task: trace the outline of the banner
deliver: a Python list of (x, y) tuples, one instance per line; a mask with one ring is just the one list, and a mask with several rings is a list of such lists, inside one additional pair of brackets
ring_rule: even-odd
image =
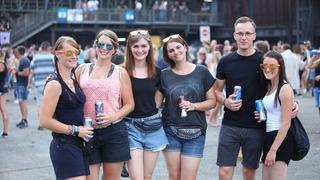
[(0, 32), (0, 45), (10, 44), (10, 32)]
[(210, 26), (200, 26), (200, 42), (210, 42), (210, 37), (211, 39), (210, 34)]
[(65, 8), (58, 8), (57, 11), (58, 22), (62, 23), (67, 22), (67, 10), (69, 9)]
[(67, 21), (70, 22), (79, 22), (83, 21), (83, 10), (81, 9), (68, 9), (67, 12)]

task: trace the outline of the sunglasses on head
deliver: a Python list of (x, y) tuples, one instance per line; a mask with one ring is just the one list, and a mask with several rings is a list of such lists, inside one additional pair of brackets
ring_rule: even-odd
[(55, 52), (63, 54), (67, 57), (74, 56), (72, 55), (79, 56), (80, 54), (80, 50), (76, 50), (78, 49), (74, 50), (66, 50), (62, 51), (64, 50), (58, 51)]
[(101, 49), (105, 48), (106, 49), (110, 51), (111, 50), (114, 48), (113, 44), (107, 44), (100, 42), (98, 42), (97, 45), (98, 48)]
[(134, 30), (136, 31), (132, 31), (128, 34), (130, 34), (130, 36), (135, 36), (139, 34), (145, 35), (149, 35), (149, 32), (146, 30)]
[(268, 70), (273, 71), (279, 67), (281, 66), (278, 64), (260, 64), (260, 68), (263, 70), (265, 70), (270, 69)]
[(170, 39), (181, 39), (181, 36), (178, 34), (173, 34), (175, 35), (171, 35), (167, 37), (162, 40), (163, 43), (167, 43)]

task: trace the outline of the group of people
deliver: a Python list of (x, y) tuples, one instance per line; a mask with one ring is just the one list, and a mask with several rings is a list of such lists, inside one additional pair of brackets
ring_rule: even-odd
[[(271, 50), (264, 54), (254, 48), (253, 42), (256, 38), (256, 26), (253, 20), (247, 17), (240, 17), (235, 22), (233, 36), (237, 44), (238, 50), (222, 57), (216, 65), (215, 77), (205, 65), (192, 63), (189, 58), (189, 47), (185, 39), (178, 34), (170, 35), (162, 40), (164, 61), (168, 64), (168, 68), (161, 70), (156, 66), (150, 34), (147, 30), (138, 29), (129, 33), (126, 46), (125, 61), (122, 66), (113, 64), (111, 60), (119, 48), (118, 36), (112, 30), (101, 30), (96, 37), (93, 46), (97, 58), (91, 63), (77, 65), (80, 47), (76, 40), (67, 36), (59, 37), (53, 49), (55, 67), (56, 71), (49, 76), (43, 90), (43, 98), (39, 110), (40, 126), (52, 131), (53, 138), (50, 145), (50, 156), (57, 179), (99, 179), (100, 166), (102, 166), (104, 179), (120, 179), (123, 163), (127, 161), (130, 179), (151, 179), (159, 153), (163, 152), (167, 167), (169, 180), (196, 179), (205, 145), (207, 124), (205, 112), (215, 107), (219, 104), (224, 106), (224, 114), (220, 132), (216, 163), (219, 167), (219, 179), (232, 179), (239, 151), (242, 150), (243, 179), (255, 179), (257, 169), (262, 155), (263, 168), (262, 179), (286, 179), (287, 170), (293, 151), (293, 140), (289, 130), (291, 117), (295, 117), (300, 109), (294, 101), (294, 93), (286, 78), (284, 60), (280, 53)], [(255, 111), (255, 100), (262, 100), (268, 117), (266, 122), (259, 118), (259, 113)], [(241, 86), (241, 97), (236, 99), (234, 86)], [(103, 104), (103, 112), (97, 113), (96, 101)], [(88, 118), (92, 119), (92, 127), (85, 126), (84, 121)], [(1, 73), (6, 68), (0, 68)]]

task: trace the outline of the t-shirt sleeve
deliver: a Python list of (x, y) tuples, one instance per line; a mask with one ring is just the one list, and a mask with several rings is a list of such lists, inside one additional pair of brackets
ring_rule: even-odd
[(226, 76), (224, 72), (223, 71), (225, 64), (225, 60), (224, 62), (223, 57), (219, 62), (217, 66), (216, 78), (221, 80), (225, 80), (226, 78)]
[(215, 79), (206, 67), (203, 67), (204, 81), (204, 89), (206, 93), (212, 86), (215, 82)]
[(22, 69), (25, 69), (30, 67), (30, 61), (26, 59), (22, 62)]

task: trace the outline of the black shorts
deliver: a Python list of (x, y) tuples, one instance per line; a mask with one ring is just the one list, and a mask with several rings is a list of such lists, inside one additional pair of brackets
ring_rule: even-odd
[[(277, 151), (276, 156), (276, 161), (282, 161), (286, 163), (287, 164), (289, 164), (290, 161), (292, 156), (293, 156), (293, 146), (294, 144), (292, 135), (288, 132), (285, 138), (280, 146)], [(267, 132), (265, 138), (265, 143), (263, 149), (262, 163), (263, 162), (265, 162), (265, 159), (275, 139), (278, 132), (279, 131), (270, 131), (272, 132)]]
[(68, 142), (68, 143), (61, 141), (58, 139), (53, 139), (50, 145), (50, 156), (54, 169), (55, 174), (57, 180), (62, 180), (73, 177), (81, 176), (85, 176), (89, 175), (89, 164), (88, 160), (84, 154), (83, 155), (81, 144), (82, 146), (82, 141), (77, 142), (73, 141), (72, 143)]
[(94, 147), (93, 152), (90, 153), (89, 157), (89, 161), (90, 165), (94, 164), (103, 163), (122, 162), (125, 161), (130, 160), (130, 153), (128, 135), (127, 127), (124, 121), (122, 119), (122, 121), (104, 128), (94, 130), (94, 137), (93, 135), (94, 143)]

